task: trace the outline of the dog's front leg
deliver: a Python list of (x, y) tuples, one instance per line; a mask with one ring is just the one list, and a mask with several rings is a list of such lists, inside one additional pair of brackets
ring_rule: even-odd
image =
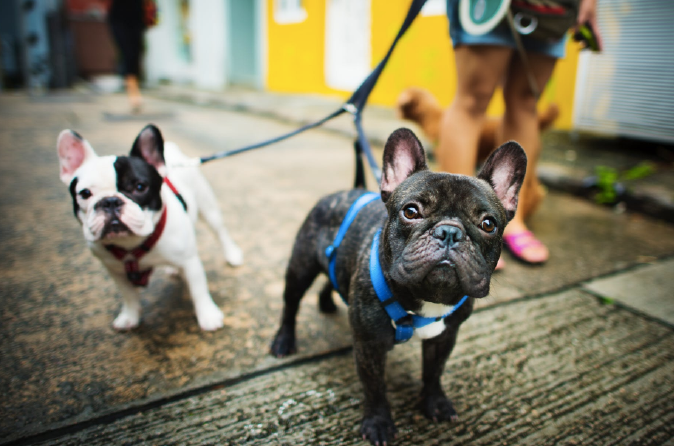
[(224, 316), (222, 312), (213, 301), (209, 291), (205, 272), (201, 261), (196, 254), (182, 265), (184, 278), (187, 283), (194, 306), (198, 322), (202, 330), (211, 331), (221, 328), (224, 324), (223, 320)]
[(119, 274), (109, 270), (110, 275), (116, 284), (122, 296), (123, 301), (122, 308), (120, 312), (113, 322), (113, 328), (120, 331), (133, 329), (139, 325), (141, 309), (139, 292), (137, 288), (131, 284), (125, 274)]
[(460, 323), (456, 323), (446, 327), (443, 333), (434, 338), (423, 340), (422, 346), (423, 366), (423, 389), (421, 395), (420, 408), (426, 417), (435, 421), (458, 420), (458, 416), (450, 400), (446, 397), (441, 385), (441, 376), (444, 370), (444, 366), (454, 347)]
[(387, 444), (395, 437), (396, 431), (386, 396), (385, 370), (386, 358), (386, 353), (390, 347), (387, 343), (375, 342), (358, 342), (354, 343), (354, 353), (357, 371), (365, 394), (364, 409), (364, 414), (361, 426), (361, 433), (364, 439), (368, 439), (372, 444), (379, 445)]

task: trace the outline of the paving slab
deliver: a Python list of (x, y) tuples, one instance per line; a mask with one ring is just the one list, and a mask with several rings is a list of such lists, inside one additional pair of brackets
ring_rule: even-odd
[(654, 318), (660, 319), (674, 326), (674, 258), (653, 264), (642, 266), (631, 271), (600, 279), (593, 280), (583, 285), (584, 288), (603, 297), (614, 300), (646, 314)]
[[(244, 378), (293, 361), (342, 350), (351, 344), (344, 309), (330, 317), (318, 314), (315, 295), (305, 299), (300, 313), (299, 356), (280, 362), (266, 354), (280, 315), (284, 271), (296, 230), (319, 196), (349, 187), (353, 179), (352, 141), (333, 132), (314, 131), (269, 148), (205, 165), (203, 169), (217, 194), (228, 230), (245, 251), (245, 265), (236, 269), (226, 266), (219, 248), (204, 225), (197, 225), (198, 242), (215, 302), (225, 311), (225, 328), (215, 333), (200, 332), (183, 284), (158, 271), (143, 296), (143, 320), (140, 329), (120, 334), (110, 328), (121, 301), (114, 285), (87, 250), (74, 217), (67, 189), (59, 180), (54, 140), (62, 128), (74, 128), (90, 141), (99, 154), (125, 154), (144, 122), (137, 119), (106, 121), (104, 113), (123, 114), (126, 104), (124, 96), (60, 97), (58, 101), (30, 100), (23, 95), (1, 94), (0, 99), (0, 235), (4, 255), (0, 259), (0, 358), (0, 386), (3, 390), (0, 423), (0, 442), (92, 419), (234, 379)], [(584, 281), (674, 254), (674, 227), (633, 214), (619, 214), (578, 199), (551, 193), (531, 225), (553, 252), (547, 265), (534, 269), (508, 259), (508, 268), (495, 276), (491, 295), (479, 303), (487, 306), (567, 288)], [(272, 119), (148, 98), (146, 111), (165, 134), (193, 157), (237, 147), (285, 132), (294, 127)], [(368, 176), (368, 188), (377, 187)]]
[[(388, 394), (399, 435), (396, 445), (483, 445), (506, 444), (537, 445), (579, 444), (608, 445), (658, 445), (674, 439), (674, 411), (672, 361), (674, 357), (674, 330), (611, 305), (603, 305), (591, 295), (574, 290), (476, 313), (462, 327), (456, 348), (442, 379), (446, 391), (453, 400), (460, 417), (457, 423), (434, 423), (424, 418), (416, 408), (420, 389), (420, 342), (397, 346), (389, 356), (387, 368)], [(30, 444), (70, 445), (145, 444), (184, 445), (236, 444), (257, 445), (321, 445), (366, 444), (358, 440), (362, 394), (351, 356), (343, 355), (315, 363), (295, 366), (154, 409)]]

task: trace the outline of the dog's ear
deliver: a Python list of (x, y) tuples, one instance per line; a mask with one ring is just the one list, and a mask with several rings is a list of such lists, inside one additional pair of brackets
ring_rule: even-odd
[(488, 182), (494, 190), (505, 209), (508, 222), (512, 219), (515, 214), (517, 208), (519, 192), (525, 176), (527, 164), (527, 157), (522, 147), (517, 143), (513, 141), (508, 141), (491, 154), (483, 166), (477, 177)]
[(164, 142), (163, 136), (157, 127), (153, 124), (149, 124), (141, 130), (134, 142), (129, 156), (142, 158), (151, 165), (155, 167), (162, 177), (165, 175)]
[(65, 129), (59, 135), (57, 141), (57, 151), (59, 159), (60, 169), (60, 179), (64, 184), (69, 185), (73, 179), (74, 173), (84, 162), (93, 157), (97, 156), (90, 144), (78, 133), (69, 129)]
[(421, 143), (412, 131), (406, 128), (400, 128), (392, 133), (387, 140), (384, 151), (383, 160), (383, 168), (380, 188), (382, 200), (386, 202), (395, 188), (407, 178), (417, 172), (428, 169), (423, 148)]

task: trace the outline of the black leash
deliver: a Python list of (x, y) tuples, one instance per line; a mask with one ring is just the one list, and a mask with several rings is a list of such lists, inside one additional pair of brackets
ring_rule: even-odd
[(408, 13), (398, 33), (385, 56), (345, 103), (337, 110), (322, 119), (305, 125), (295, 130), (268, 140), (236, 149), (224, 151), (208, 156), (199, 159), (202, 164), (213, 160), (220, 159), (267, 146), (284, 140), (308, 130), (319, 126), (345, 112), (352, 114), (357, 133), (357, 138), (354, 144), (356, 159), (355, 187), (365, 187), (365, 178), (363, 164), (363, 156), (367, 159), (373, 174), (379, 184), (381, 177), (381, 171), (374, 157), (369, 143), (362, 128), (362, 113), (367, 101), (394, 49), (398, 42), (418, 15), (427, 0), (412, 0)]
[(303, 126), (290, 132), (271, 139), (236, 149), (221, 152), (200, 158), (201, 163), (223, 158), (270, 145), (284, 140), (301, 133), (312, 128), (317, 127), (330, 120), (340, 115), (346, 111), (343, 107), (320, 120)]

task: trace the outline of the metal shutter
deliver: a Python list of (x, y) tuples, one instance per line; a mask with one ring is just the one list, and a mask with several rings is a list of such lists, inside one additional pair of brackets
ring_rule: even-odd
[(604, 50), (600, 55), (582, 51), (578, 67), (576, 92), (574, 102), (574, 125), (576, 129), (614, 135), (628, 136), (674, 143), (674, 0), (598, 0), (599, 25), (604, 39)]

